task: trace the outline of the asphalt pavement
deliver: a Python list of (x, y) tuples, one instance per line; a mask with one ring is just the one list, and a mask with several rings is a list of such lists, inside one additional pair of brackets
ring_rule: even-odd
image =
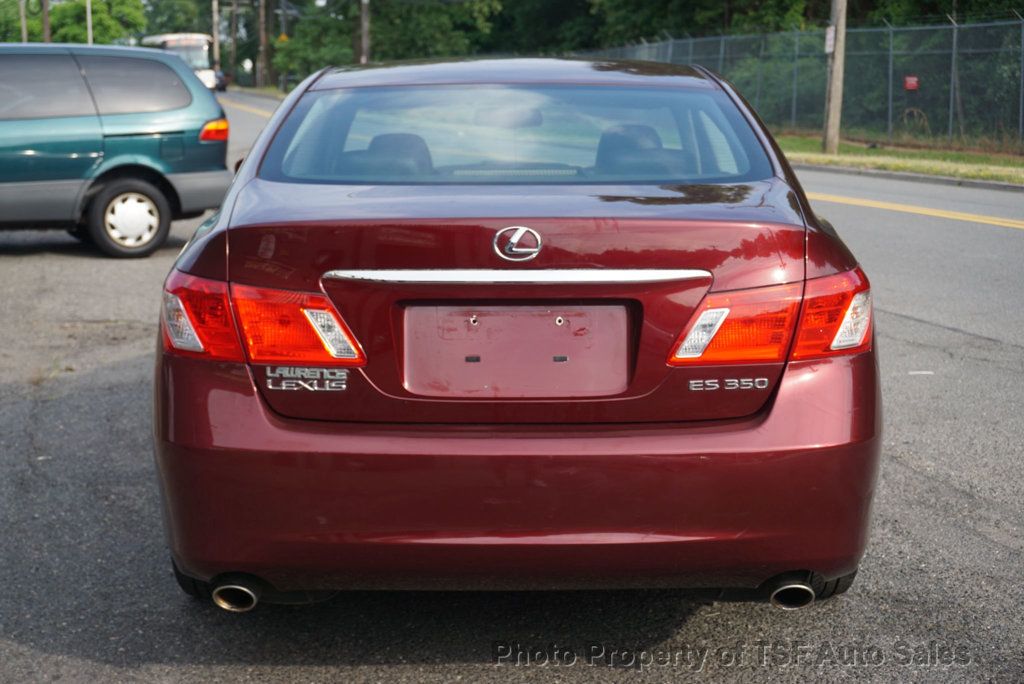
[[(858, 580), (848, 594), (798, 612), (782, 612), (763, 603), (721, 602), (680, 591), (514, 593), (348, 592), (321, 606), (262, 606), (248, 615), (232, 615), (184, 597), (170, 576), (150, 447), (151, 379), (160, 283), (199, 220), (176, 223), (168, 245), (148, 260), (107, 260), (61, 231), (0, 231), (0, 681), (385, 681), (656, 680), (690, 678), (959, 681), (1024, 680), (1024, 497), (1024, 230), (987, 219), (1024, 220), (1024, 194), (806, 171), (800, 175), (819, 212), (831, 220), (860, 259), (873, 283), (886, 420), (883, 458), (870, 542)], [(234, 93), (222, 97), (232, 125), (231, 162), (243, 155), (275, 101)], [(947, 218), (949, 212), (975, 214), (976, 219)], [(878, 201), (916, 210), (877, 208)]]

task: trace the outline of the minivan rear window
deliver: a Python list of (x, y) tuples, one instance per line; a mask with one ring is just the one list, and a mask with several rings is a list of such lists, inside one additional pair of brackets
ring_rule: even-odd
[(48, 54), (18, 54), (12, 55), (0, 55), (0, 120), (85, 116), (95, 116), (96, 112), (91, 98), (76, 63), (70, 55)]
[(101, 115), (166, 111), (188, 106), (191, 102), (191, 95), (178, 74), (165, 64), (152, 59), (97, 56), (81, 56), (77, 57), (82, 66)]
[(631, 88), (618, 86), (530, 85), (460, 85), (452, 86), (369, 87), (306, 92), (275, 137), (261, 165), (261, 178), (288, 182), (354, 184), (405, 183), (426, 184), (521, 183), (542, 184), (619, 183), (732, 183), (759, 180), (772, 176), (771, 163), (747, 121), (724, 92), (710, 89)]

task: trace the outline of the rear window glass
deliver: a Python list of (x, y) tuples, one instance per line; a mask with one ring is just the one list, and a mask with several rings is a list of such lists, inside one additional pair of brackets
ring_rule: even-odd
[(0, 55), (0, 120), (80, 116), (96, 114), (90, 95), (82, 78), (77, 64), (70, 55)]
[(178, 74), (166, 65), (150, 59), (88, 56), (78, 56), (88, 80), (100, 114), (142, 113), (164, 111), (185, 107), (191, 103), (191, 95)]
[(275, 138), (261, 166), (260, 177), (278, 181), (353, 184), (398, 183), (439, 184), (501, 183), (678, 183), (747, 182), (772, 176), (771, 164), (750, 127), (730, 99), (722, 91), (600, 86), (471, 86), (374, 87), (306, 92)]

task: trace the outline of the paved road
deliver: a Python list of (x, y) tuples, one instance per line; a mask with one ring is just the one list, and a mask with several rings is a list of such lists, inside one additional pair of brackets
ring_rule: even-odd
[[(857, 583), (848, 595), (798, 613), (784, 613), (760, 604), (713, 602), (679, 592), (537, 593), (348, 593), (325, 605), (298, 608), (267, 606), (238, 617), (186, 600), (169, 577), (149, 446), (150, 380), (159, 284), (196, 221), (177, 224), (168, 247), (144, 261), (107, 261), (58, 231), (0, 234), (0, 681), (254, 680), (317, 681), (523, 680), (540, 674), (568, 680), (635, 678), (630, 650), (674, 662), (647, 665), (647, 679), (678, 679), (701, 667), (705, 676), (902, 680), (1021, 680), (1024, 676), (1024, 449), (1021, 442), (1024, 396), (1024, 229), (849, 204), (850, 198), (1024, 220), (1024, 195), (823, 173), (804, 173), (807, 190), (845, 202), (816, 202), (858, 254), (874, 282), (887, 423), (884, 456), (871, 542)], [(498, 666), (493, 663), (493, 642), (569, 648), (578, 658), (572, 666)], [(224, 97), (232, 123), (232, 159), (243, 154), (273, 102), (234, 94)], [(586, 643), (602, 643), (606, 655), (588, 666)], [(970, 662), (943, 665), (947, 656)], [(930, 663), (904, 664), (913, 655)]]

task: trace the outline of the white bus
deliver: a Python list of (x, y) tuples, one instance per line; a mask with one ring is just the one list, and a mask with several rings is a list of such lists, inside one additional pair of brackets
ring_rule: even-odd
[(140, 41), (143, 46), (167, 50), (180, 56), (193, 70), (201, 81), (210, 89), (223, 90), (225, 84), (212, 60), (212, 37), (206, 34), (196, 33), (168, 33), (164, 34), (146, 36)]

